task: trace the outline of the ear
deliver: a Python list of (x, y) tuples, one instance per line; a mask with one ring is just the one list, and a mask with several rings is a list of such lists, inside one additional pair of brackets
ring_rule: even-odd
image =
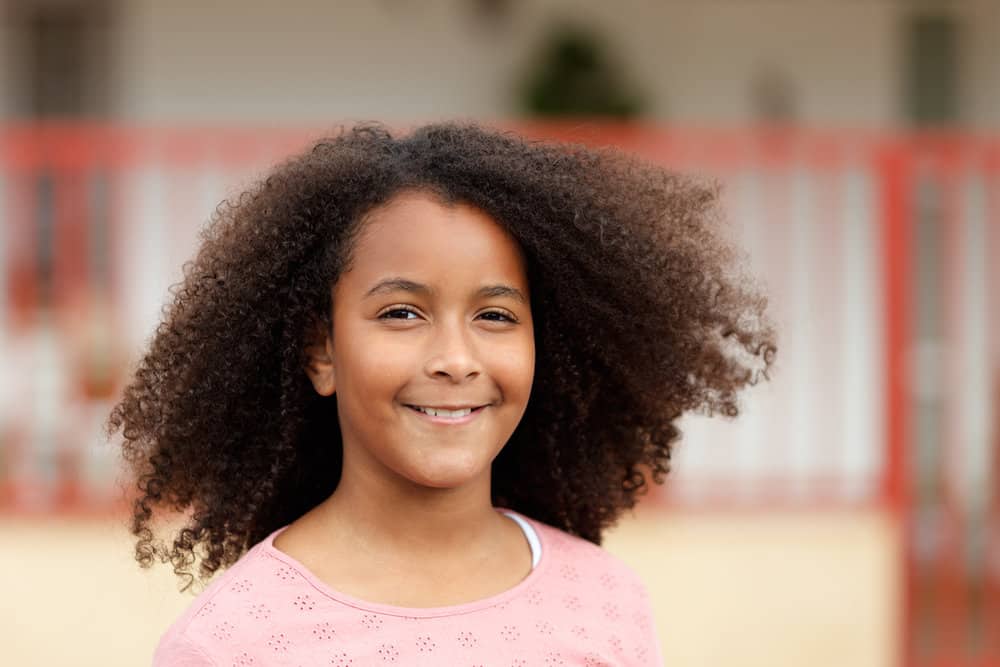
[(305, 371), (319, 395), (327, 396), (333, 395), (336, 389), (332, 341), (328, 333), (320, 331), (314, 342), (306, 346), (306, 354), (307, 358)]

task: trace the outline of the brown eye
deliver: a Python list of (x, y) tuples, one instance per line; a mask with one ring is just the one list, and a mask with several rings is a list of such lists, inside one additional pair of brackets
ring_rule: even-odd
[[(402, 320), (415, 319), (418, 317), (417, 313), (412, 310), (404, 308), (392, 308), (378, 315), (378, 319), (395, 319)], [(408, 317), (412, 315), (414, 317)]]
[(513, 323), (517, 321), (510, 315), (501, 311), (486, 311), (479, 316), (490, 321), (505, 322), (509, 322)]

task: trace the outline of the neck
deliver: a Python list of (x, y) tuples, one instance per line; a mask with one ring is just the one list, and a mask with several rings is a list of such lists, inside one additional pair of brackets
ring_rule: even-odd
[(497, 537), (503, 534), (502, 525), (509, 521), (492, 507), (489, 475), (458, 488), (444, 489), (429, 488), (410, 483), (397, 483), (381, 478), (346, 470), (335, 492), (320, 507), (319, 519), (325, 523), (329, 534), (339, 534), (355, 544), (379, 554), (398, 554), (404, 558), (420, 558), (425, 556), (433, 560), (466, 558), (475, 553), (489, 553), (496, 545)]

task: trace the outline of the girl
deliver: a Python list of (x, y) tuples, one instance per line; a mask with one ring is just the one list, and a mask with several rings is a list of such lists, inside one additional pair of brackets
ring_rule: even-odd
[[(374, 124), (346, 130), (284, 164), (237, 201), (221, 207), (121, 401), (109, 415), (108, 434), (122, 430), (124, 452), (140, 483), (131, 526), (140, 565), (169, 560), (190, 587), (198, 548), (202, 582), (225, 567), (159, 641), (154, 665), (658, 665), (662, 662), (645, 587), (630, 569), (598, 547), (603, 532), (647, 489), (647, 479), (663, 482), (681, 414), (698, 409), (736, 415), (735, 393), (768, 369), (774, 350), (761, 299), (730, 274), (733, 254), (713, 228), (715, 191), (615, 152), (524, 140), (471, 125), (438, 124), (398, 137)], [(191, 512), (169, 548), (153, 537), (154, 508)]]

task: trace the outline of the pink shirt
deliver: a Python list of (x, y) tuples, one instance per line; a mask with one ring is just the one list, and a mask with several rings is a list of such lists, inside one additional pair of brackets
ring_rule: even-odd
[(405, 608), (363, 601), (333, 590), (292, 557), (273, 547), (273, 539), (285, 529), (280, 528), (256, 545), (207, 587), (162, 637), (154, 655), (153, 667), (268, 665), (354, 667), (378, 665), (453, 667), (662, 666), (662, 659), (646, 589), (631, 568), (596, 545), (519, 514), (537, 532), (542, 556), (528, 576), (513, 588), (491, 597), (460, 605), (430, 608)]

